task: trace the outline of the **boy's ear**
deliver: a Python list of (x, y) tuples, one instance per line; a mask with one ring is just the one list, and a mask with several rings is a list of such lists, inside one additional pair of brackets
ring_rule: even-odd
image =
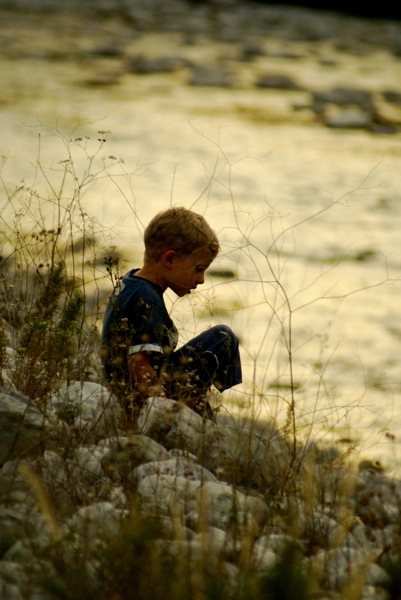
[(176, 251), (172, 250), (168, 250), (162, 255), (162, 259), (163, 263), (166, 268), (171, 269), (172, 266), (176, 256)]

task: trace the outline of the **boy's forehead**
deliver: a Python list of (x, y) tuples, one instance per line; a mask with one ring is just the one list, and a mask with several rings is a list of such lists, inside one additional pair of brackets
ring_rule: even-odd
[(210, 262), (214, 257), (209, 248), (202, 248), (197, 250), (199, 251), (195, 251), (195, 254), (199, 261)]
[(202, 247), (193, 251), (189, 256), (194, 262), (201, 263), (210, 264), (214, 258), (208, 247)]

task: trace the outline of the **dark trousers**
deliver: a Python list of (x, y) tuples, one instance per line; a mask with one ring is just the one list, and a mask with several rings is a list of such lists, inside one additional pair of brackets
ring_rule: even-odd
[(167, 377), (166, 389), (168, 397), (179, 399), (184, 397), (196, 399), (201, 396), (213, 385), (221, 392), (242, 382), (242, 375), (238, 341), (232, 330), (224, 325), (217, 325), (203, 332), (166, 358), (165, 373)]

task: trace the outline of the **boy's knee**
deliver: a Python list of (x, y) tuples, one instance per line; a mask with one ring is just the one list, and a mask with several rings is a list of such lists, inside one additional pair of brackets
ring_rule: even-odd
[(223, 324), (221, 325), (216, 325), (211, 329), (215, 329), (216, 333), (221, 334), (219, 335), (224, 336), (235, 348), (238, 344), (238, 340), (235, 334), (231, 328), (228, 326)]
[(237, 337), (231, 328), (226, 325), (216, 325), (211, 329), (215, 329), (214, 330), (216, 337), (220, 337), (220, 343), (222, 346), (232, 357), (237, 352), (239, 344)]

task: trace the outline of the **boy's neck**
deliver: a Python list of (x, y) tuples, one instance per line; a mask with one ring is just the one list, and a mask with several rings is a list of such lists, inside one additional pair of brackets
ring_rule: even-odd
[(135, 276), (137, 276), (147, 280), (159, 286), (165, 291), (167, 286), (162, 275), (157, 267), (157, 263), (145, 263), (139, 270), (135, 272)]

